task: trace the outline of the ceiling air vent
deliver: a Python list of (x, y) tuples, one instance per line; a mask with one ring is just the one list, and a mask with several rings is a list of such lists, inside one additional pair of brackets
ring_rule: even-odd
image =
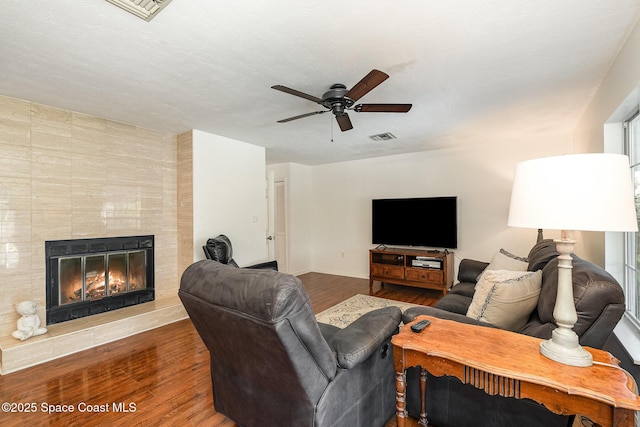
[(155, 17), (163, 8), (171, 2), (171, 0), (105, 0), (127, 11), (144, 20), (149, 21)]
[(377, 141), (385, 141), (393, 139), (396, 139), (396, 136), (389, 132), (385, 133), (370, 136), (371, 139)]

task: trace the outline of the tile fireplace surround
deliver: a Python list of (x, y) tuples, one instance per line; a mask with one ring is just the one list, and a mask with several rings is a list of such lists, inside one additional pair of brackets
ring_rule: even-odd
[[(0, 236), (0, 372), (4, 374), (186, 318), (186, 314), (177, 297), (182, 266), (180, 252), (184, 246), (179, 238), (178, 207), (178, 188), (183, 177), (178, 174), (178, 139), (176, 135), (11, 98), (0, 96)], [(19, 317), (13, 306), (24, 299), (36, 302), (41, 321), (45, 324), (45, 241), (135, 235), (155, 235), (155, 301), (83, 318), (47, 326), (48, 333), (22, 342), (11, 337)], [(193, 259), (192, 242), (188, 241), (192, 251), (184, 257)]]

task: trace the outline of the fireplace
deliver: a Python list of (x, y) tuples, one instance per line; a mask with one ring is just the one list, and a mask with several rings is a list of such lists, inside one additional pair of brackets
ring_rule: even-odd
[(154, 300), (154, 235), (49, 241), (45, 241), (46, 267), (46, 308), (48, 325), (62, 322), (134, 305)]

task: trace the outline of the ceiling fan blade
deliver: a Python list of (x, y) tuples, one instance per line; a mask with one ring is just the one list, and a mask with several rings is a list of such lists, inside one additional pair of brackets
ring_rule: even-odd
[(317, 111), (300, 115), (276, 121), (279, 123), (285, 123), (294, 120), (314, 115), (326, 113), (326, 112), (330, 110), (325, 110), (321, 111)]
[(346, 97), (351, 99), (354, 101), (358, 100), (385, 80), (389, 77), (386, 73), (374, 69), (370, 72), (360, 81), (349, 90), (345, 95)]
[(411, 108), (413, 104), (359, 104), (352, 109), (357, 112), (379, 112), (400, 113), (404, 113), (408, 112)]
[(344, 114), (336, 116), (336, 119), (342, 132), (347, 131), (353, 128), (352, 124), (348, 115), (348, 114), (344, 113)]
[(278, 90), (289, 94), (304, 98), (311, 101), (321, 104), (323, 100), (319, 98), (312, 95), (307, 94), (294, 89), (289, 88), (281, 85), (275, 85), (271, 87), (273, 88), (272, 89)]

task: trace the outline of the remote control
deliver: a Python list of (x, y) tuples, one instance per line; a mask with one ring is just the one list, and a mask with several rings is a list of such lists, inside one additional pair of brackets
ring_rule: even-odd
[(425, 320), (422, 320), (416, 323), (411, 326), (411, 330), (414, 332), (419, 332), (423, 330), (425, 328), (431, 323), (430, 320)]

